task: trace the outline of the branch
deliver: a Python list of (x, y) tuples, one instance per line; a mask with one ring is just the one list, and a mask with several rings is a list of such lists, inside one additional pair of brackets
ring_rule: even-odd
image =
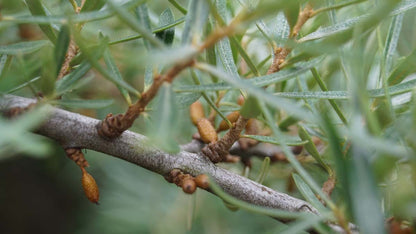
[[(104, 153), (130, 162), (164, 176), (174, 169), (179, 169), (194, 176), (201, 174), (205, 174), (210, 175), (221, 188), (229, 194), (237, 198), (250, 203), (266, 207), (275, 208), (287, 211), (298, 212), (306, 212), (318, 214), (317, 210), (304, 201), (276, 191), (219, 167), (210, 162), (208, 158), (199, 153), (193, 153), (182, 151), (175, 155), (168, 154), (162, 151), (150, 146), (145, 136), (129, 131), (125, 131), (120, 137), (111, 140), (107, 140), (99, 136), (96, 130), (96, 126), (99, 122), (99, 120), (91, 118), (56, 108), (52, 108), (52, 113), (42, 125), (37, 129), (37, 133), (55, 140), (65, 147), (76, 148), (84, 148)], [(34, 102), (36, 100), (9, 95), (0, 96), (0, 111), (5, 112), (14, 107), (25, 107)]]

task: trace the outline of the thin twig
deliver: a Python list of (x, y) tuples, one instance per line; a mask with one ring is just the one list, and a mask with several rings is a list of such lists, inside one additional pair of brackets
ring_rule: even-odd
[[(272, 63), (269, 68), (267, 72), (267, 74), (271, 74), (280, 71), (281, 67), (281, 64), (283, 64), (286, 58), (291, 51), (291, 49), (290, 48), (286, 48), (276, 47), (277, 48), (273, 48), (274, 57)], [(313, 16), (313, 12), (314, 12), (311, 5), (307, 4), (304, 9), (300, 12), (298, 17), (297, 22), (291, 30), (289, 37), (289, 38), (294, 39), (296, 39), (297, 35), (298, 35), (300, 30), (305, 23)]]
[[(58, 80), (62, 78), (70, 72), (70, 63), (73, 58), (78, 54), (79, 50), (79, 49), (74, 40), (72, 36), (71, 36), (66, 55), (65, 54), (65, 59), (58, 74), (57, 79)], [(78, 14), (80, 13), (85, 2), (85, 0), (83, 0), (80, 7), (79, 7), (75, 1), (70, 1), (73, 6), (75, 12)], [(80, 30), (81, 30), (83, 24), (79, 24), (76, 28)]]
[[(163, 75), (156, 75), (150, 88), (143, 93), (137, 102), (129, 107), (125, 114), (114, 115), (109, 113), (104, 120), (97, 125), (97, 130), (100, 136), (109, 139), (118, 137), (125, 131), (131, 127), (135, 121), (145, 109), (147, 105), (156, 95), (161, 85), (165, 82), (171, 83), (176, 76), (185, 69), (192, 66), (195, 62), (194, 58), (199, 54), (197, 53), (183, 63), (183, 61), (175, 65)], [(231, 35), (235, 30), (235, 25), (238, 20), (233, 20), (227, 27), (219, 28), (212, 33), (196, 50), (200, 53), (212, 46), (224, 37)]]

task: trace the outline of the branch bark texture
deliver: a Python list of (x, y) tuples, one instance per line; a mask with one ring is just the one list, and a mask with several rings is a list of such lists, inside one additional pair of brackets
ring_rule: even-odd
[[(241, 176), (233, 173), (213, 164), (209, 159), (200, 153), (192, 153), (184, 150), (175, 155), (166, 153), (151, 146), (150, 143), (145, 136), (130, 131), (126, 131), (117, 138), (110, 140), (104, 139), (98, 135), (96, 127), (100, 120), (91, 118), (57, 108), (52, 108), (52, 111), (45, 121), (36, 131), (39, 134), (55, 140), (66, 148), (84, 148), (104, 153), (130, 162), (164, 176), (174, 169), (179, 169), (194, 176), (201, 174), (206, 174), (211, 176), (215, 181), (224, 191), (233, 196), (244, 201), (261, 206), (295, 212), (306, 212), (318, 214), (317, 210), (306, 202), (283, 193), (278, 192)], [(9, 95), (0, 96), (0, 111), (5, 112), (14, 107), (25, 107), (34, 102), (36, 100)]]

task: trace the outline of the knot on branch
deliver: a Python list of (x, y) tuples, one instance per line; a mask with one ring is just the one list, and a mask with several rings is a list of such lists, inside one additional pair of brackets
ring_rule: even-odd
[(11, 108), (8, 110), (4, 112), (4, 116), (8, 118), (12, 118), (22, 114), (25, 112), (26, 112), (36, 106), (36, 103), (30, 103), (28, 106), (24, 107), (15, 107)]
[(220, 141), (218, 142), (210, 143), (207, 145), (202, 149), (202, 153), (209, 158), (211, 162), (215, 163), (222, 162), (228, 154), (228, 149), (225, 149), (225, 147), (223, 147), (223, 144), (219, 145)]
[(97, 126), (97, 131), (100, 136), (104, 138), (111, 139), (115, 138), (119, 136), (132, 125), (124, 121), (124, 115), (120, 114), (114, 116), (114, 115), (110, 113), (110, 114), (107, 115), (105, 119), (100, 122)]
[(217, 163), (225, 160), (228, 154), (228, 152), (232, 145), (240, 138), (240, 134), (245, 127), (248, 121), (248, 119), (240, 115), (237, 121), (229, 131), (225, 134), (223, 138), (216, 142), (210, 143), (203, 148), (202, 150), (203, 154), (209, 158), (213, 163)]
[(65, 149), (65, 152), (68, 158), (69, 158), (76, 163), (79, 167), (83, 168), (85, 167), (89, 167), (89, 164), (85, 158), (83, 153), (80, 148), (69, 148)]

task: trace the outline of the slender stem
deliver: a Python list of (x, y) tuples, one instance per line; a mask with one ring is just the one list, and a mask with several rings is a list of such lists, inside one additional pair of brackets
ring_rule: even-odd
[(344, 2), (337, 4), (331, 6), (323, 7), (312, 12), (311, 17), (313, 17), (320, 13), (327, 11), (329, 11), (339, 9), (349, 5), (355, 4), (366, 1), (368, 0), (357, 0), (353, 1), (350, 1)]
[(170, 3), (178, 10), (185, 15), (187, 14), (187, 10), (178, 3), (177, 1), (173, 0), (169, 0)]
[[(329, 91), (326, 85), (323, 81), (316, 69), (314, 66), (312, 69), (311, 67), (311, 71), (316, 81), (320, 87), (322, 91)], [(341, 120), (346, 126), (348, 124), (347, 120), (339, 107), (335, 101), (331, 99), (328, 99), (329, 102)]]
[(75, 12), (76, 10), (77, 12), (78, 6), (78, 5), (75, 0), (69, 0), (69, 1), (72, 6)]

